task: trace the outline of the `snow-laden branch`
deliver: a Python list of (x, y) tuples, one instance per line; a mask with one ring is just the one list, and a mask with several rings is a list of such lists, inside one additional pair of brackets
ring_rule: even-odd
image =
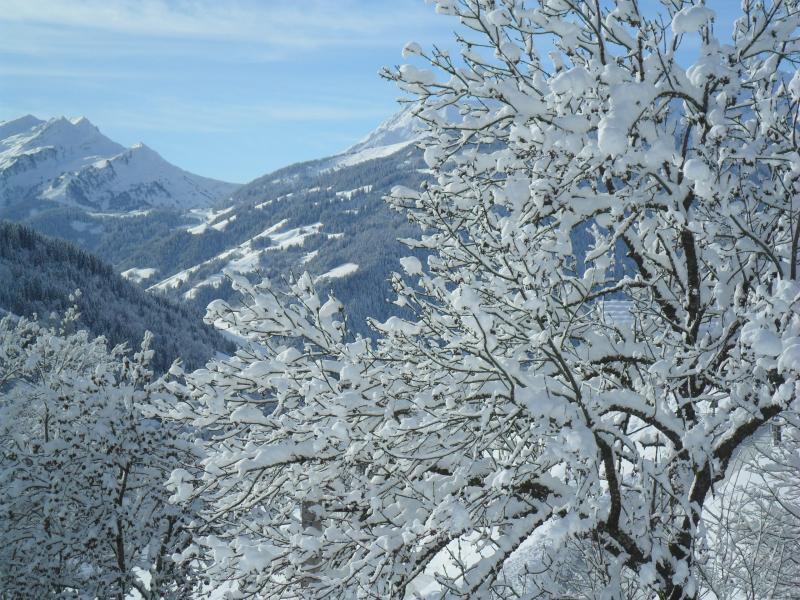
[[(407, 597), (424, 590), (433, 597), (660, 597), (675, 600), (697, 597), (704, 508), (737, 453), (770, 418), (795, 412), (800, 350), (798, 255), (800, 164), (797, 131), (800, 10), (795, 0), (747, 3), (729, 44), (715, 33), (714, 12), (700, 2), (675, 2), (645, 12), (639, 2), (437, 0), (436, 11), (458, 17), (460, 56), (410, 43), (405, 51), (415, 62), (383, 73), (416, 98), (415, 112), (428, 131), (420, 145), (433, 178), (419, 190), (397, 188), (388, 201), (422, 228), (412, 247), (431, 253), (426, 262), (407, 257), (392, 281), (399, 303), (414, 315), (375, 324), (376, 341), (349, 339), (334, 299), (322, 302), (305, 276), (286, 295), (269, 285), (236, 280), (243, 305), (212, 304), (208, 319), (253, 341), (253, 346), (187, 377), (177, 413), (207, 431), (208, 454), (197, 492), (215, 504), (205, 543), (209, 573), (244, 594), (278, 598)], [(587, 577), (564, 578), (563, 564), (579, 565)]]

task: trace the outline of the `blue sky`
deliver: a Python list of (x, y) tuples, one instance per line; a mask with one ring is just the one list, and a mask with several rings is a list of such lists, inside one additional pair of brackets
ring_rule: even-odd
[(401, 48), (412, 39), (424, 45), (451, 38), (452, 22), (434, 14), (433, 8), (419, 0), (3, 0), (0, 16), (0, 121), (31, 113), (41, 118), (85, 115), (108, 136), (126, 145), (144, 142), (181, 167), (210, 177), (243, 182), (295, 161), (333, 154), (356, 142), (396, 109), (397, 88), (377, 76), (380, 67), (402, 63)]
[[(202, 175), (241, 183), (293, 162), (334, 154), (354, 143), (396, 110), (397, 88), (377, 76), (380, 67), (404, 62), (399, 53), (406, 42), (451, 44), (453, 20), (439, 16), (422, 0), (3, 0), (0, 12), (0, 121), (31, 113), (39, 117), (86, 116), (111, 138), (127, 146), (142, 141), (177, 165)], [(736, 0), (714, 0), (710, 2), (727, 30)]]

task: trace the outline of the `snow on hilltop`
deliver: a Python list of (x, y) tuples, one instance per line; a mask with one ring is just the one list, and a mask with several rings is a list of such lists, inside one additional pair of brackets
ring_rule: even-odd
[(123, 211), (159, 207), (186, 209), (209, 206), (219, 199), (232, 193), (239, 186), (195, 175), (170, 164), (153, 150), (141, 143), (128, 149), (106, 137), (86, 118), (69, 119), (62, 117), (45, 121), (27, 115), (16, 120), (0, 123), (0, 207), (35, 199), (105, 211)]
[(419, 121), (413, 116), (410, 105), (394, 114), (361, 140), (346, 150), (344, 154), (354, 154), (369, 149), (391, 146), (402, 143), (407, 144), (419, 138)]
[[(389, 156), (398, 152), (418, 141), (425, 135), (422, 121), (412, 113), (412, 106), (408, 105), (382, 123), (365, 137), (342, 153), (322, 162), (320, 167), (337, 169), (361, 163), (366, 161)], [(447, 119), (453, 122), (459, 122), (461, 118), (455, 109), (449, 107), (442, 110)]]
[(339, 169), (372, 160), (389, 156), (399, 152), (421, 138), (420, 122), (412, 113), (410, 107), (406, 107), (386, 120), (361, 140), (340, 154), (323, 161), (319, 164), (319, 171), (329, 169)]

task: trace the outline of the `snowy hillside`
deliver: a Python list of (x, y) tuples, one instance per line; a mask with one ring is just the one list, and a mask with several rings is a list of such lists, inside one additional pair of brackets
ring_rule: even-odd
[[(146, 146), (125, 149), (106, 138), (85, 119), (42, 121), (30, 116), (0, 125), (3, 159), (10, 164), (22, 164), (31, 153), (39, 152), (48, 157), (46, 169), (33, 165), (15, 193), (3, 183), (7, 206), (0, 205), (0, 216), (28, 224), (42, 233), (75, 242), (111, 263), (126, 279), (150, 290), (204, 308), (212, 299), (230, 297), (231, 289), (223, 273), (231, 271), (257, 278), (262, 274), (279, 280), (308, 270), (320, 288), (330, 288), (345, 301), (352, 317), (362, 324), (366, 315), (384, 317), (397, 308), (386, 302), (392, 294), (386, 279), (398, 266), (397, 259), (406, 252), (396, 238), (413, 236), (415, 231), (402, 216), (388, 208), (383, 198), (395, 184), (416, 188), (426, 176), (426, 167), (414, 142), (419, 139), (418, 124), (407, 109), (386, 120), (362, 140), (339, 155), (286, 167), (235, 189), (226, 184), (191, 175), (171, 165)], [(68, 171), (58, 172), (60, 161), (71, 166)]]
[(191, 174), (167, 162), (153, 150), (141, 144), (127, 149), (106, 137), (85, 118), (67, 119), (63, 117), (44, 121), (29, 115), (0, 124), (0, 208), (36, 200), (89, 209), (116, 212), (154, 208), (171, 208), (183, 210), (209, 206), (233, 192), (239, 186)]
[(126, 259), (122, 266), (137, 274), (137, 269), (158, 268), (157, 275), (148, 279), (145, 284), (153, 291), (203, 306), (215, 299), (233, 297), (224, 273), (243, 274), (256, 280), (263, 274), (278, 282), (308, 270), (320, 289), (332, 289), (345, 303), (357, 330), (365, 330), (364, 318), (369, 314), (384, 318), (397, 309), (386, 300), (393, 295), (387, 281), (391, 272), (398, 269), (398, 258), (408, 252), (396, 239), (415, 235), (415, 230), (403, 217), (389, 208), (382, 198), (396, 185), (418, 187), (425, 177), (421, 155), (413, 145), (404, 144), (401, 149), (388, 155), (320, 171), (316, 175), (303, 170), (304, 165), (297, 165), (263, 177), (242, 187), (225, 208), (206, 212), (202, 222), (159, 240)]

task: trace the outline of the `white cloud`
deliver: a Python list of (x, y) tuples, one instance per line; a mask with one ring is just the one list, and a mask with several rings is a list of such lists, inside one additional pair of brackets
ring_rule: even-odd
[[(210, 0), (181, 1), (147, 0), (4, 0), (0, 16), (3, 37), (13, 36), (17, 51), (34, 53), (43, 40), (48, 46), (71, 45), (75, 51), (94, 45), (91, 34), (87, 37), (86, 31), (94, 31), (95, 35), (112, 34), (155, 40), (182, 40), (231, 41), (254, 44), (283, 52), (287, 49), (317, 49), (329, 46), (351, 46), (387, 44), (387, 33), (395, 45), (398, 30), (423, 31), (437, 21), (431, 10), (416, 0), (397, 0), (390, 2), (378, 0), (305, 0), (301, 1), (279, 0), (232, 0), (221, 2)], [(23, 39), (26, 28), (41, 31), (48, 30), (48, 35), (35, 43), (25, 44)], [(139, 51), (148, 51), (147, 46), (140, 47)], [(128, 43), (117, 38), (117, 43)]]
[(39, 79), (43, 78), (56, 79), (77, 79), (81, 80), (94, 79), (100, 80), (111, 79), (129, 79), (134, 76), (141, 76), (140, 72), (105, 69), (99, 69), (76, 67), (58, 67), (33, 65), (23, 66), (13, 66), (0, 64), (0, 77), (10, 77)]
[[(450, 38), (451, 21), (441, 18), (422, 0), (0, 0), (0, 99), (0, 119), (32, 113), (42, 118), (63, 115), (85, 115), (106, 133), (127, 145), (141, 139), (158, 150), (172, 148), (174, 160), (234, 181), (291, 161), (324, 155), (349, 146), (393, 111), (394, 86), (377, 78), (381, 65), (401, 60), (400, 50), (409, 39), (428, 43)], [(208, 146), (197, 143), (200, 139), (213, 140)]]
[(151, 97), (142, 99), (138, 106), (100, 108), (87, 115), (100, 126), (104, 123), (126, 122), (136, 124), (136, 128), (144, 132), (149, 131), (184, 133), (211, 133), (264, 131), (276, 123), (304, 123), (360, 121), (373, 118), (377, 122), (386, 117), (386, 106), (365, 103), (357, 99), (339, 98), (333, 101), (320, 98), (313, 102), (245, 104), (239, 103), (189, 103), (177, 98)]

